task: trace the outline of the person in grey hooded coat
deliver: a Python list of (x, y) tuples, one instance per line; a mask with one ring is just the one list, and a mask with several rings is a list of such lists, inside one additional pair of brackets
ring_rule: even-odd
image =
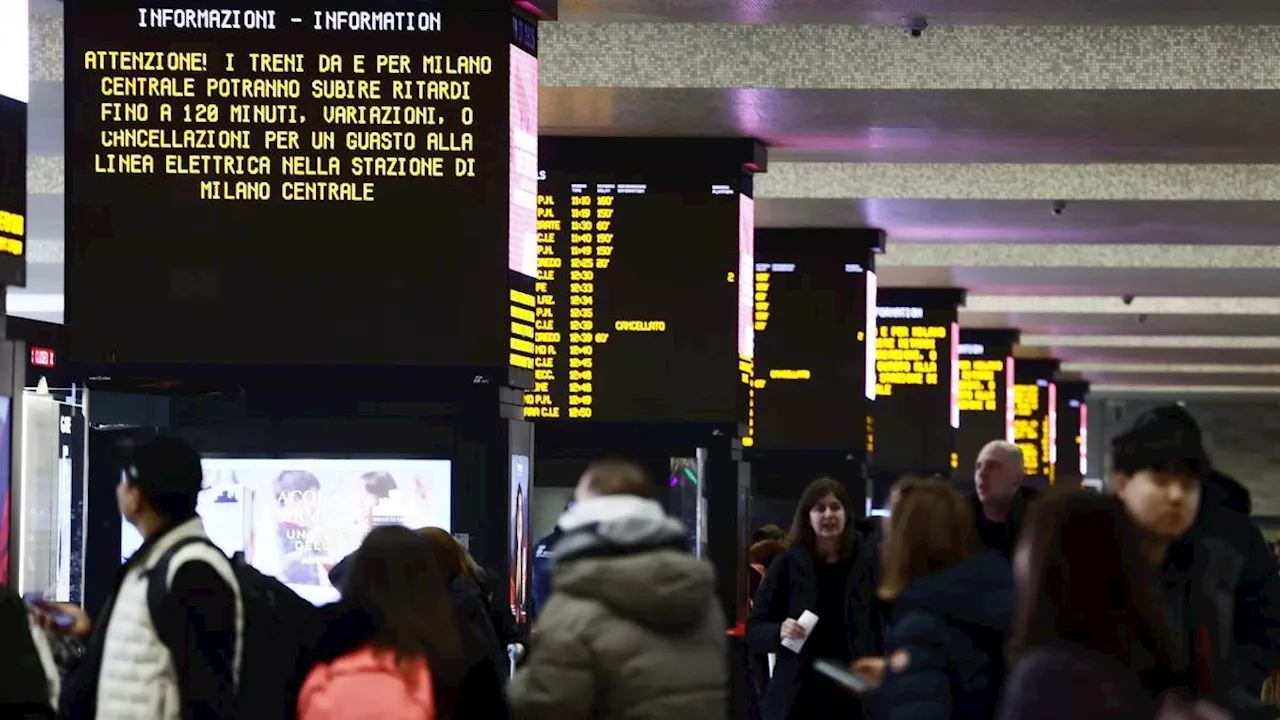
[(584, 474), (575, 493), (576, 504), (561, 517), (559, 525), (564, 531), (553, 562), (554, 592), (535, 626), (529, 660), (509, 684), (508, 693), (513, 715), (520, 720), (720, 720), (728, 715), (728, 685), (726, 623), (716, 595), (712, 566), (688, 553), (688, 535), (682, 523), (667, 516), (660, 504), (648, 498), (649, 484), (641, 467), (628, 461), (607, 460), (593, 463)]

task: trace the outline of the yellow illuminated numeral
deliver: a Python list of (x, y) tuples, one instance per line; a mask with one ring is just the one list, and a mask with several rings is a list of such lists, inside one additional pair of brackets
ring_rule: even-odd
[(727, 273), (727, 283), (736, 283), (736, 273), (731, 271)]

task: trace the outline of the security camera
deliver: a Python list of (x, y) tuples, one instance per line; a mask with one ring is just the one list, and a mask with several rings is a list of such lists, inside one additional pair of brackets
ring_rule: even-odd
[(927, 19), (922, 15), (906, 15), (901, 18), (900, 22), (900, 26), (904, 33), (913, 38), (917, 38), (921, 37), (928, 26)]
[(1121, 298), (1125, 305), (1132, 305), (1135, 299), (1135, 295), (1131, 294), (1126, 294)]
[(1054, 200), (1051, 205), (1051, 212), (1054, 216), (1058, 216), (1062, 215), (1066, 207), (1066, 202), (1062, 200)]

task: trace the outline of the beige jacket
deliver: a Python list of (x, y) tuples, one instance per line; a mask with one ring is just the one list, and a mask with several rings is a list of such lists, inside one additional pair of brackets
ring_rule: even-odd
[(606, 497), (578, 503), (559, 523), (566, 533), (556, 550), (553, 593), (538, 622), (528, 664), (518, 672), (507, 690), (515, 719), (523, 720), (723, 720), (728, 714), (728, 688), (726, 624), (716, 594), (712, 566), (688, 554), (689, 536), (679, 522), (668, 518), (656, 502), (627, 497)]

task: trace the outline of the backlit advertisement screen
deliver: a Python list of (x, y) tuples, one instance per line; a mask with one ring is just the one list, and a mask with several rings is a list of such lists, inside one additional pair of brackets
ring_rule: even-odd
[(510, 605), (512, 613), (517, 622), (523, 624), (528, 621), (528, 598), (530, 499), (529, 476), (529, 456), (517, 454), (511, 456), (509, 538), (509, 567)]
[[(280, 580), (301, 596), (317, 604), (335, 601), (340, 596), (327, 577), (333, 566), (357, 549), (372, 528), (385, 525), (400, 525), (412, 528), (437, 527), (450, 531), (451, 507), (451, 462), (444, 460), (362, 459), (253, 459), (207, 458), (203, 462), (205, 481), (196, 507), (211, 541), (229, 555), (242, 551), (247, 561), (259, 570)], [(142, 545), (142, 536), (126, 521), (122, 521), (122, 563)]]

